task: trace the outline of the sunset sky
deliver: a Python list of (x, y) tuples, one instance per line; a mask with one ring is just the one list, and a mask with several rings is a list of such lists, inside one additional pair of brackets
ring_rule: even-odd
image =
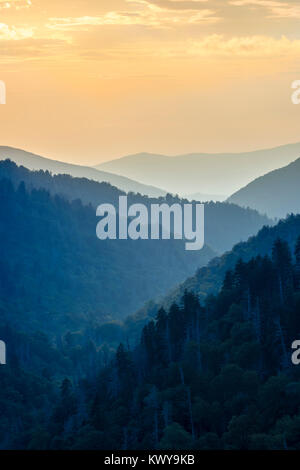
[(172, 155), (193, 152), (243, 151), (300, 141), (300, 107), (291, 103), (291, 82), (300, 78), (300, 1), (248, 0), (0, 0), (0, 77), (7, 85), (7, 104), (0, 106), (0, 144), (14, 146), (49, 157), (75, 163), (94, 164), (127, 154), (145, 151)]

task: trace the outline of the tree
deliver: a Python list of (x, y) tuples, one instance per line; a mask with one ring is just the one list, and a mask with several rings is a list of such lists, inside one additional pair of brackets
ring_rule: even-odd
[(180, 424), (176, 423), (172, 423), (172, 424), (166, 427), (164, 431), (163, 437), (160, 442), (159, 448), (165, 450), (186, 450), (192, 448), (193, 444), (192, 436), (187, 432), (184, 429)]
[(296, 289), (299, 290), (300, 290), (300, 235), (297, 240), (296, 246), (295, 249), (295, 260), (296, 258), (295, 271)]

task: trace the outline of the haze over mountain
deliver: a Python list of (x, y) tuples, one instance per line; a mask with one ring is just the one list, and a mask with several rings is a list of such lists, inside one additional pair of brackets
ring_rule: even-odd
[(87, 166), (76, 165), (50, 159), (19, 149), (11, 148), (13, 147), (0, 146), (0, 160), (10, 159), (19, 165), (22, 165), (31, 170), (42, 170), (51, 172), (53, 174), (68, 174), (74, 177), (83, 177), (100, 182), (107, 182), (126, 192), (130, 191), (156, 197), (162, 196), (166, 194), (166, 192), (155, 187), (145, 185), (122, 176), (118, 176), (104, 171), (100, 171)]
[[(1, 219), (0, 236), (1, 253), (0, 268), (0, 299), (1, 309), (4, 304), (12, 320), (22, 323), (22, 329), (35, 328), (44, 332), (54, 331), (59, 327), (63, 330), (102, 321), (106, 318), (119, 319), (132, 312), (138, 304), (142, 306), (144, 302), (165, 292), (195, 270), (198, 265), (205, 265), (216, 253), (207, 246), (197, 252), (185, 251), (184, 240), (99, 240), (96, 236), (96, 226), (98, 222), (95, 207), (83, 205), (79, 198), (71, 202), (65, 198), (42, 188), (36, 189), (29, 184), (30, 173), (27, 169), (27, 180), (24, 185), (24, 177), (18, 184), (16, 174), (19, 168), (15, 167), (10, 179), (7, 171), (0, 175), (0, 215)], [(55, 185), (55, 178), (62, 179), (63, 186), (67, 187), (72, 177), (65, 175), (52, 176), (39, 171), (37, 175), (43, 174), (51, 186), (51, 180)], [(8, 162), (1, 162), (0, 167), (6, 166)], [(78, 185), (85, 184), (80, 179)]]
[(226, 195), (216, 194), (215, 194), (194, 193), (190, 194), (182, 194), (182, 196), (190, 201), (194, 201), (207, 202), (211, 201), (218, 202), (222, 202), (226, 200), (227, 199)]
[[(0, 163), (0, 177), (11, 179), (16, 189), (23, 180), (28, 189), (47, 189), (53, 196), (58, 195), (71, 201), (81, 200), (84, 205), (91, 205), (95, 208), (102, 203), (112, 203), (117, 209), (120, 195), (125, 195), (122, 191), (107, 183), (100, 183), (83, 178), (74, 178), (68, 175), (51, 175), (42, 171), (33, 172), (23, 167), (17, 167), (15, 163), (8, 160)], [(264, 225), (272, 225), (273, 221), (253, 210), (243, 208), (235, 204), (215, 202), (207, 202), (205, 206), (205, 242), (217, 253), (221, 253), (232, 248), (233, 245), (239, 241), (245, 240), (251, 235), (255, 233)], [(174, 203), (183, 204), (188, 201), (169, 195), (158, 199), (131, 193), (128, 196), (128, 204), (141, 203), (148, 207), (152, 204), (167, 202), (170, 206)]]
[[(199, 304), (197, 280), (193, 292), (185, 292), (169, 309), (159, 308), (154, 318), (147, 321), (136, 342), (132, 343), (132, 331), (118, 347), (115, 354), (107, 343), (101, 343), (105, 337), (103, 327), (92, 325), (88, 330), (82, 321), (77, 331), (65, 331), (57, 320), (54, 339), (48, 332), (31, 330), (24, 332), (24, 321), (13, 322), (18, 302), (1, 303), (0, 334), (9, 346), (11, 359), (7, 366), (1, 367), (0, 412), (0, 448), (38, 450), (106, 450), (120, 449), (120, 443), (126, 442), (126, 449), (151, 449), (151, 452), (167, 450), (192, 452), (202, 450), (299, 450), (299, 409), (300, 403), (299, 368), (291, 365), (291, 345), (300, 327), (299, 315), (300, 303), (299, 289), (300, 237), (293, 247), (292, 241), (300, 230), (300, 216), (288, 219), (286, 232), (282, 223), (274, 229), (261, 231), (258, 241), (261, 247), (267, 246), (271, 256), (251, 258), (248, 263), (237, 261), (223, 276), (218, 294), (207, 298)], [(24, 308), (30, 294), (29, 289), (24, 289), (21, 307), (27, 322), (32, 320), (32, 311), (29, 315)], [(292, 252), (285, 240), (277, 239), (271, 246), (272, 237), (289, 233)], [(25, 202), (19, 189), (18, 208)], [(106, 333), (113, 333), (113, 323), (106, 326)]]
[[(132, 319), (138, 331), (138, 341), (133, 341), (133, 330), (129, 331), (115, 353), (108, 340), (118, 324), (98, 325), (92, 318), (93, 301), (86, 289), (90, 280), (81, 269), (82, 241), (73, 223), (78, 216), (80, 223), (87, 214), (80, 204), (66, 204), (60, 197), (52, 198), (44, 191), (25, 192), (22, 184), (16, 192), (9, 181), (2, 180), (0, 187), (1, 212), (0, 240), (5, 249), (0, 261), (0, 286), (1, 302), (0, 335), (9, 347), (9, 362), (1, 370), (0, 404), (0, 449), (54, 450), (117, 449), (124, 438), (124, 425), (130, 449), (172, 450), (261, 449), (299, 449), (299, 368), (291, 366), (290, 346), (300, 328), (299, 316), (300, 216), (292, 217), (272, 228), (265, 228), (247, 243), (241, 244), (214, 264), (215, 269), (205, 268), (182, 286), (192, 290), (174, 298), (177, 303), (166, 310), (157, 305), (154, 321), (149, 317), (141, 333), (140, 318)], [(215, 295), (198, 301), (198, 294), (207, 292), (208, 283)], [(76, 282), (79, 288), (62, 302), (65, 292)], [(114, 292), (119, 295), (120, 279)], [(76, 244), (70, 243), (75, 234)], [(249, 262), (238, 261), (241, 256)], [(93, 259), (94, 268), (99, 260)], [(94, 293), (100, 299), (99, 290)]]
[(144, 184), (153, 185), (160, 187), (171, 193), (183, 195), (196, 193), (207, 194), (231, 194), (263, 174), (288, 164), (300, 156), (300, 142), (270, 149), (266, 149), (249, 152), (213, 154), (204, 153), (180, 155), (172, 157), (164, 155), (145, 153), (127, 156), (97, 165), (97, 169), (113, 173), (134, 179)]
[(235, 203), (243, 207), (249, 207), (257, 210), (262, 213), (264, 213), (271, 217), (283, 218), (290, 213), (296, 214), (300, 212), (300, 158), (287, 166), (273, 171), (263, 176), (256, 179), (252, 182), (232, 195), (227, 201)]

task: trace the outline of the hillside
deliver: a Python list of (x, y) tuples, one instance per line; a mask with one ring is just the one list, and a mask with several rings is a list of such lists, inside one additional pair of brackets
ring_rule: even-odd
[(296, 214), (300, 212), (300, 157), (297, 160), (282, 168), (273, 171), (261, 177), (256, 179), (252, 182), (232, 195), (228, 201), (239, 205), (243, 207), (249, 207), (257, 210), (261, 213), (264, 213), (271, 217), (284, 218), (287, 214), (294, 213)]
[(156, 197), (162, 196), (166, 194), (166, 192), (155, 187), (144, 185), (125, 177), (115, 175), (105, 171), (100, 171), (93, 168), (56, 161), (33, 154), (22, 150), (9, 147), (0, 146), (0, 160), (4, 160), (8, 159), (31, 170), (42, 170), (51, 172), (53, 174), (68, 174), (74, 177), (82, 177), (99, 182), (107, 182), (126, 192), (130, 191)]
[(96, 236), (97, 220), (93, 206), (84, 206), (79, 200), (71, 202), (58, 196), (52, 197), (45, 189), (34, 189), (29, 193), (22, 182), (16, 190), (9, 179), (0, 179), (0, 216), (1, 220), (0, 235), (1, 254), (0, 267), (0, 299), (2, 308), (10, 315), (10, 324), (13, 320), (22, 324), (22, 328), (39, 329), (43, 331), (62, 331), (75, 328), (91, 322), (102, 322), (107, 318), (120, 319), (134, 310), (137, 304), (141, 306), (145, 301), (162, 294), (189, 275), (200, 265), (204, 265), (214, 256), (214, 252), (206, 246), (199, 252), (189, 252), (184, 249), (184, 240), (110, 240), (100, 241)]
[(252, 257), (270, 255), (273, 245), (277, 238), (280, 238), (288, 243), (290, 247), (293, 247), (300, 233), (300, 215), (294, 216), (293, 215), (282, 221), (272, 227), (263, 227), (256, 236), (250, 237), (248, 241), (240, 243), (234, 246), (232, 250), (219, 257), (212, 260), (208, 265), (197, 270), (196, 274), (186, 280), (165, 296), (157, 303), (152, 301), (141, 309), (134, 315), (127, 319), (125, 327), (138, 332), (141, 325), (148, 319), (153, 317), (157, 312), (160, 304), (167, 308), (174, 302), (178, 302), (186, 290), (195, 294), (202, 302), (208, 295), (217, 295), (221, 288), (226, 272), (234, 268), (235, 264), (241, 259), (245, 262), (249, 261)]
[(181, 155), (170, 157), (162, 155), (143, 153), (128, 156), (100, 164), (95, 168), (137, 180), (142, 183), (158, 186), (171, 193), (180, 195), (197, 193), (217, 195), (221, 194), (230, 195), (256, 178), (268, 172), (286, 165), (300, 156), (300, 143), (296, 143), (279, 147), (248, 152), (216, 154), (208, 154), (204, 153)]
[(182, 196), (190, 201), (197, 200), (195, 201), (206, 202), (212, 201), (217, 202), (217, 201), (222, 202), (226, 199), (226, 196), (225, 195), (217, 194), (208, 194), (198, 193), (195, 193), (191, 194), (183, 194)]
[[(13, 449), (126, 450), (188, 451), (203, 450), (299, 450), (300, 410), (299, 368), (294, 362), (300, 355), (291, 346), (295, 339), (299, 339), (300, 279), (300, 236), (293, 247), (279, 237), (270, 247), (270, 256), (250, 258), (248, 262), (238, 261), (225, 275), (219, 294), (200, 303), (193, 293), (187, 292), (167, 309), (160, 308), (155, 318), (146, 324), (135, 347), (121, 343), (112, 358), (103, 362), (93, 340), (87, 341), (80, 335), (68, 335), (55, 347), (51, 346), (44, 335), (25, 337), (0, 328), (4, 338), (11, 340), (17, 359), (14, 364), (1, 370), (0, 409), (0, 447)], [(261, 244), (267, 245), (271, 240), (266, 230), (260, 237)], [(293, 236), (300, 222), (294, 220)]]
[[(195, 295), (187, 292), (167, 310), (160, 308), (154, 320), (146, 324), (134, 349), (121, 344), (111, 362), (99, 374), (96, 388), (91, 380), (85, 406), (90, 410), (87, 421), (67, 436), (62, 432), (65, 415), (60, 415), (60, 429), (57, 425), (48, 438), (48, 445), (59, 436), (68, 448), (121, 449), (196, 450), (263, 450), (299, 450), (300, 409), (299, 368), (292, 361), (293, 350), (291, 346), (295, 338), (299, 339), (300, 277), (300, 236), (291, 250), (285, 241), (278, 238), (272, 246), (270, 256), (252, 258), (247, 262), (238, 262), (227, 273), (219, 294), (200, 304)], [(81, 388), (75, 386), (72, 390), (79, 399)], [(76, 414), (75, 408), (68, 417)]]
[[(16, 189), (23, 180), (29, 189), (38, 188), (43, 188), (50, 192), (53, 196), (57, 194), (71, 201), (75, 201), (79, 199), (85, 204), (91, 204), (95, 207), (102, 203), (111, 203), (117, 206), (119, 196), (124, 193), (107, 183), (100, 183), (83, 178), (73, 178), (67, 175), (57, 175), (51, 176), (49, 173), (41, 171), (37, 172), (32, 172), (23, 167), (18, 167), (13, 163), (8, 161), (0, 162), (0, 177), (11, 179)], [(216, 203), (210, 202), (205, 205), (205, 239), (207, 244), (217, 253), (221, 253), (232, 248), (234, 244), (240, 241), (245, 240), (251, 235), (256, 233), (263, 225), (269, 225), (273, 223), (271, 220), (255, 211), (245, 209), (233, 204), (225, 203)], [(162, 198), (158, 199), (150, 198), (135, 194), (129, 194), (128, 199), (129, 204), (136, 203), (142, 203), (148, 206), (152, 203), (157, 203), (168, 202), (169, 204), (178, 203), (182, 204), (187, 201), (176, 198), (168, 195), (166, 199)], [(194, 271), (190, 270), (191, 275)]]
[[(299, 427), (299, 373), (290, 366), (290, 344), (300, 330), (299, 311), (300, 216), (292, 216), (273, 227), (265, 227), (247, 242), (239, 244), (230, 252), (201, 269), (165, 302), (167, 310), (155, 308), (155, 321), (143, 319), (146, 324), (141, 335), (141, 316), (131, 319), (119, 336), (127, 346), (121, 344), (115, 355), (105, 338), (117, 323), (101, 324), (108, 308), (114, 313), (131, 302), (140, 302), (149, 279), (149, 288), (161, 290), (168, 275), (174, 276), (179, 262), (181, 274), (185, 261), (192, 264), (193, 258), (185, 260), (182, 245), (176, 250), (171, 243), (149, 247), (134, 245), (134, 252), (128, 244), (99, 244), (94, 235), (95, 223), (94, 209), (40, 189), (26, 190), (24, 183), (17, 183), (18, 168), (11, 162), (4, 162), (0, 167), (13, 169), (14, 178), (0, 180), (0, 242), (2, 249), (0, 264), (0, 336), (9, 346), (9, 363), (0, 369), (0, 449), (8, 449), (211, 449), (300, 449), (297, 434)], [(43, 172), (33, 173), (21, 168), (28, 180), (40, 177), (51, 185), (52, 180), (63, 178), (63, 186), (80, 184), (69, 176), (53, 177)]]

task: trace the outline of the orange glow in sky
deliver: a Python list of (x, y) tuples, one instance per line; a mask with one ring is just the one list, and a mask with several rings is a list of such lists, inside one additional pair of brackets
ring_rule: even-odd
[(7, 89), (7, 104), (0, 107), (0, 144), (14, 146), (53, 158), (75, 163), (94, 164), (127, 154), (145, 151), (169, 154), (200, 152), (242, 151), (299, 141), (300, 107), (291, 104), (291, 82), (300, 78), (300, 1), (272, 0), (13, 0), (0, 0), (0, 80), (5, 81)]

